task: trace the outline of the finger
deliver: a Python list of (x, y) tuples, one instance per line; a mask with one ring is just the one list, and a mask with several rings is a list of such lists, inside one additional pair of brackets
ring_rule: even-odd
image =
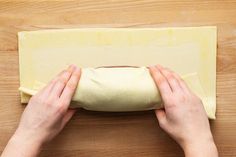
[(60, 102), (64, 105), (65, 105), (65, 109), (66, 107), (67, 109), (70, 104), (72, 98), (75, 92), (80, 78), (81, 72), (82, 71), (78, 68), (77, 67), (71, 76), (64, 89), (62, 93), (60, 98)]
[(166, 79), (161, 73), (155, 66), (153, 66), (148, 69), (150, 69), (150, 73), (152, 77), (154, 80), (154, 81), (160, 92), (160, 94), (162, 98), (162, 100), (164, 101), (164, 105), (168, 100), (168, 99), (172, 94), (172, 92), (169, 83), (168, 85), (168, 81)]
[(158, 120), (159, 124), (161, 128), (165, 128), (167, 121), (167, 119), (165, 111), (162, 109), (158, 109), (154, 111), (156, 112), (155, 113)]
[(66, 71), (64, 70), (61, 72), (46, 85), (35, 94), (36, 97), (36, 95), (44, 98), (47, 98), (48, 96), (51, 92), (52, 88), (55, 84), (59, 76), (64, 72)]
[(74, 71), (76, 67), (73, 65), (71, 65), (57, 80), (54, 86), (51, 91), (51, 95), (52, 97), (56, 97), (58, 98), (60, 97), (62, 92), (71, 76)]
[(51, 80), (41, 91), (42, 93), (46, 93), (47, 95), (51, 92), (52, 88), (55, 84), (58, 79), (66, 70), (63, 70), (63, 71), (56, 75), (56, 77)]
[(179, 84), (179, 85), (184, 92), (188, 92), (189, 94), (190, 90), (189, 88), (183, 79), (176, 73), (169, 69), (165, 68), (166, 69), (171, 73), (172, 73), (172, 74), (178, 82)]
[(178, 81), (181, 87), (185, 93), (190, 93), (190, 89), (189, 88), (185, 82), (178, 74), (174, 73), (173, 74)]
[(74, 109), (69, 109), (64, 116), (62, 120), (62, 128), (67, 124), (72, 117), (76, 112), (78, 110)]
[(171, 73), (168, 69), (161, 67), (163, 66), (157, 65), (157, 67), (167, 80), (170, 85), (171, 88), (173, 92), (181, 92), (182, 90), (182, 88), (181, 88), (179, 83), (175, 77), (172, 73), (172, 71)]

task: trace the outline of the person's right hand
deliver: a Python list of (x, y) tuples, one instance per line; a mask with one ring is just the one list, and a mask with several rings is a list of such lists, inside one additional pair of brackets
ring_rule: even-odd
[(213, 157), (218, 156), (217, 150), (211, 133), (208, 119), (201, 100), (194, 94), (190, 90), (185, 83), (177, 74), (158, 65), (149, 68), (152, 76), (160, 92), (162, 99), (164, 109), (160, 109), (155, 111), (160, 127), (164, 130), (179, 143), (184, 151), (186, 156), (196, 157), (201, 156), (209, 156)]

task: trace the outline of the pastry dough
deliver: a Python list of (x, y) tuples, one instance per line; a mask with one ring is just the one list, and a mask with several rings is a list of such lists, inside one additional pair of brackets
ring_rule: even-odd
[[(169, 28), (161, 29), (153, 28), (131, 29), (117, 29), (113, 28), (95, 29), (86, 29), (52, 30), (25, 32), (19, 32), (20, 85), (21, 99), (23, 103), (28, 102), (30, 95), (34, 94), (60, 71), (71, 63), (77, 64), (78, 66), (83, 68), (80, 82), (73, 100), (77, 101), (80, 107), (91, 110), (102, 111), (132, 111), (145, 110), (162, 107), (160, 96), (152, 79), (147, 68), (142, 67), (159, 63), (172, 69), (180, 74), (189, 85), (192, 90), (201, 98), (209, 118), (215, 119), (215, 109), (216, 105), (215, 101), (216, 49), (216, 27), (190, 27), (188, 28)], [(100, 66), (142, 66), (139, 68), (94, 68)]]
[[(73, 98), (73, 100), (77, 102), (73, 107), (81, 107), (88, 110), (101, 111), (110, 111), (114, 112), (121, 111), (138, 111), (154, 109), (162, 108), (161, 97), (155, 83), (150, 75), (149, 70), (145, 67), (137, 68), (127, 67), (125, 68), (88, 68), (82, 69), (82, 73), (78, 87), (76, 92)], [(188, 85), (190, 85), (192, 91), (198, 95), (202, 100), (206, 110), (208, 116), (212, 117), (214, 114), (211, 109), (207, 100), (196, 73), (195, 73), (184, 76), (183, 78)], [(34, 95), (40, 89), (46, 85), (36, 81), (32, 89), (28, 89), (20, 86), (20, 90), (25, 93), (30, 95)]]

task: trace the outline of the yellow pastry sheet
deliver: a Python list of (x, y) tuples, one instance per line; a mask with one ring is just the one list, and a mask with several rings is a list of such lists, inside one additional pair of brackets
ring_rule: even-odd
[[(36, 92), (59, 72), (70, 64), (74, 63), (85, 70), (91, 68), (103, 66), (137, 66), (142, 67), (156, 64), (160, 64), (174, 70), (182, 76), (192, 76), (193, 73), (195, 77), (186, 77), (185, 81), (187, 82), (192, 90), (203, 99), (204, 105), (209, 118), (215, 119), (216, 99), (216, 27), (184, 27), (180, 28), (139, 28), (135, 29), (127, 28), (100, 28), (78, 29), (50, 30), (46, 30), (26, 32), (19, 32), (19, 53), (20, 75), (21, 102), (24, 103), (28, 102), (30, 96)], [(111, 111), (107, 105), (103, 108), (89, 107), (83, 107), (92, 110), (98, 110)], [(80, 88), (77, 88), (77, 93), (73, 99), (78, 101), (78, 97)], [(148, 107), (144, 109), (152, 109), (154, 106)], [(83, 100), (88, 99), (85, 96)], [(116, 110), (119, 111), (127, 111), (125, 110)]]

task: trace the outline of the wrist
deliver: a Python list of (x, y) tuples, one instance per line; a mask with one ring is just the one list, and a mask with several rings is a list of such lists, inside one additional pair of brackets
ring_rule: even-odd
[(190, 142), (183, 147), (182, 147), (184, 151), (186, 157), (190, 156), (193, 157), (205, 156), (206, 157), (218, 157), (218, 154), (216, 146), (214, 142), (213, 138), (209, 139), (207, 139), (195, 141)]
[(8, 143), (11, 146), (19, 153), (23, 156), (27, 157), (28, 156), (32, 157), (33, 156), (37, 156), (39, 153), (42, 147), (42, 142), (35, 140), (35, 138), (28, 136), (27, 133), (21, 133), (17, 130), (13, 136), (11, 138)]

